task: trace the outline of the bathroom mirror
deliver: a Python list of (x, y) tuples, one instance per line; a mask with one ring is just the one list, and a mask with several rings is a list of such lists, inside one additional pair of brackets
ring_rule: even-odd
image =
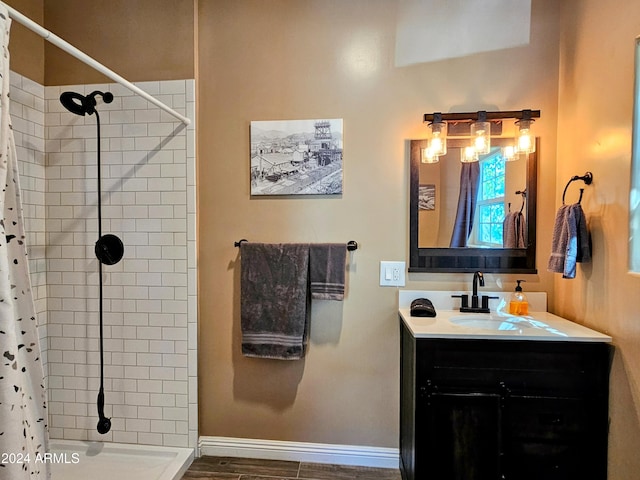
[[(410, 140), (410, 272), (472, 272), (478, 270), (490, 273), (536, 273), (535, 261), (537, 174), (537, 154), (522, 155), (517, 160), (505, 161), (500, 149), (513, 141), (505, 138), (493, 138), (491, 152), (480, 157), (479, 161), (464, 164), (460, 160), (460, 150), (468, 144), (468, 139), (447, 139), (448, 153), (441, 157), (437, 163), (421, 163), (421, 152), (426, 146), (427, 140)], [(519, 233), (514, 233), (515, 224)]]

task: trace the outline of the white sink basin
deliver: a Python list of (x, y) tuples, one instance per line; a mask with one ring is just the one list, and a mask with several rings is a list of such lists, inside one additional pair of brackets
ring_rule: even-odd
[(460, 315), (451, 317), (449, 321), (454, 324), (459, 326), (477, 329), (493, 330), (498, 331), (519, 331), (525, 328), (535, 328), (531, 323), (515, 317), (496, 317), (488, 315)]
[[(510, 292), (483, 291), (483, 294), (498, 298), (490, 302), (491, 313), (460, 312), (460, 299), (456, 296), (470, 293), (463, 291), (433, 291), (399, 290), (399, 311), (404, 323), (415, 338), (438, 338), (506, 340), (579, 341), (612, 342), (611, 337), (576, 323), (547, 312), (546, 294), (542, 292), (527, 292), (530, 313), (526, 316), (517, 316), (507, 313)], [(410, 303), (417, 298), (426, 298), (432, 301), (437, 313), (436, 317), (412, 317), (410, 311)]]
[(544, 330), (551, 335), (560, 336), (567, 336), (564, 332), (546, 323), (531, 316), (517, 316), (504, 314), (462, 314), (449, 317), (449, 322), (459, 326), (471, 329), (489, 330), (494, 332), (520, 334), (529, 334), (536, 330)]

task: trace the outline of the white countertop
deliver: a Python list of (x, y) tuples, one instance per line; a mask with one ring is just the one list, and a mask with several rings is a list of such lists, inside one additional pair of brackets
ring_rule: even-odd
[[(463, 313), (453, 307), (452, 301), (460, 302), (460, 299), (451, 299), (451, 295), (469, 292), (400, 291), (399, 298), (399, 313), (405, 324), (416, 338), (444, 338), (561, 341), (594, 342), (612, 342), (611, 337), (576, 323), (544, 311), (535, 311), (542, 306), (546, 309), (546, 294), (540, 292), (526, 293), (532, 310), (528, 316), (510, 315), (504, 311), (511, 292), (478, 292), (481, 294), (501, 297), (490, 302), (491, 314)], [(411, 317), (410, 312), (410, 302), (416, 298), (427, 298), (431, 300), (436, 310), (436, 317)]]

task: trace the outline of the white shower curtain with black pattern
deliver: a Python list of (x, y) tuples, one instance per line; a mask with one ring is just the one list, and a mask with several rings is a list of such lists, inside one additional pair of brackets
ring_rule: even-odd
[(0, 1), (0, 24), (2, 40), (0, 55), (0, 129), (0, 183), (3, 187), (0, 193), (0, 277), (0, 480), (50, 479), (49, 466), (46, 460), (47, 436), (46, 396), (34, 306), (28, 269), (15, 143), (10, 119), (9, 98), (9, 33), (11, 21), (5, 6)]

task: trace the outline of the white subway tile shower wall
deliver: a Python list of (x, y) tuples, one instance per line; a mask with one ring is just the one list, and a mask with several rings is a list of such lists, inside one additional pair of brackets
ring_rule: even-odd
[(45, 112), (44, 87), (27, 78), (12, 72), (10, 77), (11, 115), (18, 159), (27, 245), (28, 249), (30, 275), (38, 322), (38, 328), (45, 371), (46, 373), (47, 347), (46, 332), (47, 310), (47, 298), (45, 244), (45, 152), (44, 130), (45, 126)]
[[(197, 447), (197, 364), (196, 345), (197, 305), (196, 296), (195, 127), (180, 122), (118, 84), (46, 87), (46, 241), (48, 308), (50, 431), (52, 438), (80, 440), (112, 440), (116, 442), (188, 447)], [(112, 430), (106, 435), (97, 434), (96, 394), (99, 387), (99, 306), (98, 263), (93, 250), (97, 237), (96, 116), (81, 117), (66, 111), (59, 101), (60, 92), (69, 90), (86, 94), (96, 90), (113, 92), (115, 99), (110, 105), (97, 101), (101, 124), (103, 232), (120, 236), (125, 246), (124, 258), (116, 265), (104, 267), (104, 308), (105, 414), (112, 419)], [(195, 116), (194, 80), (179, 81), (141, 82), (136, 85), (193, 120)]]

